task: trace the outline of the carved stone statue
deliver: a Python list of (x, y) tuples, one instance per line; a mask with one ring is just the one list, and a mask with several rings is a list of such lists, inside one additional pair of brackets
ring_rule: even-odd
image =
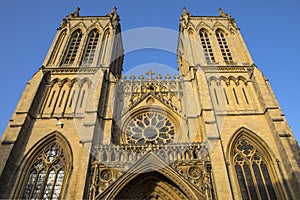
[(79, 15), (80, 8), (78, 6), (75, 11), (67, 15), (67, 18), (78, 17)]
[(227, 13), (225, 13), (222, 9), (222, 8), (217, 9), (219, 10), (219, 16), (224, 17), (231, 18), (231, 16)]

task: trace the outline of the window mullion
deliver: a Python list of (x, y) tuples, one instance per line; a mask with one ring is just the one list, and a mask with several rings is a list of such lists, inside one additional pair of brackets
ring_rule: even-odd
[(49, 170), (47, 165), (46, 167), (45, 174), (45, 178), (44, 178), (41, 190), (38, 198), (41, 199), (43, 199), (44, 192), (48, 178), (49, 174)]
[(55, 170), (55, 175), (52, 185), (50, 195), (50, 199), (54, 198), (53, 197), (53, 194), (56, 183), (58, 172), (58, 170)]
[(250, 171), (252, 178), (255, 190), (256, 190), (257, 196), (259, 200), (263, 200), (261, 197), (261, 195), (257, 181), (257, 179), (254, 172), (253, 167), (252, 165), (254, 161), (251, 159), (252, 161), (251, 160), (251, 165), (249, 165)]
[(261, 168), (261, 164), (257, 167), (259, 167), (262, 178), (264, 185), (265, 188), (269, 199), (272, 199), (270, 194), (269, 189), (267, 186), (267, 181), (266, 183), (265, 177), (263, 173)]
[(252, 200), (251, 193), (249, 189), (249, 186), (247, 176), (246, 176), (244, 168), (246, 162), (246, 160), (242, 166), (241, 165), (243, 175), (245, 182), (248, 195), (249, 199)]

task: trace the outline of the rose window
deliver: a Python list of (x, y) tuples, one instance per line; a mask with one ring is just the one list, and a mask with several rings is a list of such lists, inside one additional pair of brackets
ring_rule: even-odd
[(171, 141), (174, 137), (174, 126), (168, 118), (158, 113), (144, 113), (137, 116), (130, 121), (129, 124), (125, 130), (126, 138), (129, 144), (144, 144), (148, 143), (159, 144), (165, 144)]

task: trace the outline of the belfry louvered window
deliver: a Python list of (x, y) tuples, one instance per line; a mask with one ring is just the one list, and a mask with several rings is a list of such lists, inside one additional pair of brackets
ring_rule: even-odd
[(64, 59), (63, 64), (72, 65), (74, 62), (79, 48), (82, 37), (82, 33), (79, 29), (74, 32), (73, 33), (70, 40)]
[(271, 177), (268, 169), (267, 164), (263, 158), (255, 148), (246, 140), (242, 140), (238, 142), (235, 148), (234, 155), (234, 165), (241, 194), (243, 200), (265, 199), (276, 200), (277, 198)]
[(95, 29), (96, 30), (91, 31), (89, 35), (88, 36), (87, 44), (86, 45), (82, 62), (83, 65), (89, 65), (93, 63), (93, 61), (95, 54), (96, 49), (99, 39), (99, 32)]
[(229, 48), (225, 37), (223, 32), (219, 29), (216, 31), (216, 35), (218, 42), (223, 58), (226, 63), (233, 62), (232, 56)]
[(209, 39), (208, 34), (204, 29), (201, 29), (200, 32), (200, 37), (202, 46), (204, 53), (205, 58), (207, 63), (214, 63), (215, 61), (214, 55), (212, 49), (211, 44)]
[(66, 170), (65, 155), (62, 149), (57, 143), (52, 143), (42, 150), (33, 162), (30, 168), (30, 173), (27, 179), (25, 188), (22, 195), (22, 199), (57, 199), (61, 198), (61, 192), (65, 176)]

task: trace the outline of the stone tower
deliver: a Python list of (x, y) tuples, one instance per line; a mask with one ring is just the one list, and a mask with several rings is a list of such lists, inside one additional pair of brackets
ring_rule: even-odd
[(184, 9), (180, 22), (177, 51), (179, 74), (172, 77), (168, 75), (163, 76), (150, 71), (143, 75), (122, 76), (123, 50), (119, 18), (115, 8), (106, 16), (80, 16), (78, 8), (63, 20), (43, 65), (28, 83), (15, 111), (1, 140), (0, 153), (0, 198), (105, 199), (295, 199), (300, 195), (298, 188), (300, 183), (299, 162), (299, 148), (267, 80), (253, 62), (234, 19), (220, 9), (218, 16), (193, 16)]

